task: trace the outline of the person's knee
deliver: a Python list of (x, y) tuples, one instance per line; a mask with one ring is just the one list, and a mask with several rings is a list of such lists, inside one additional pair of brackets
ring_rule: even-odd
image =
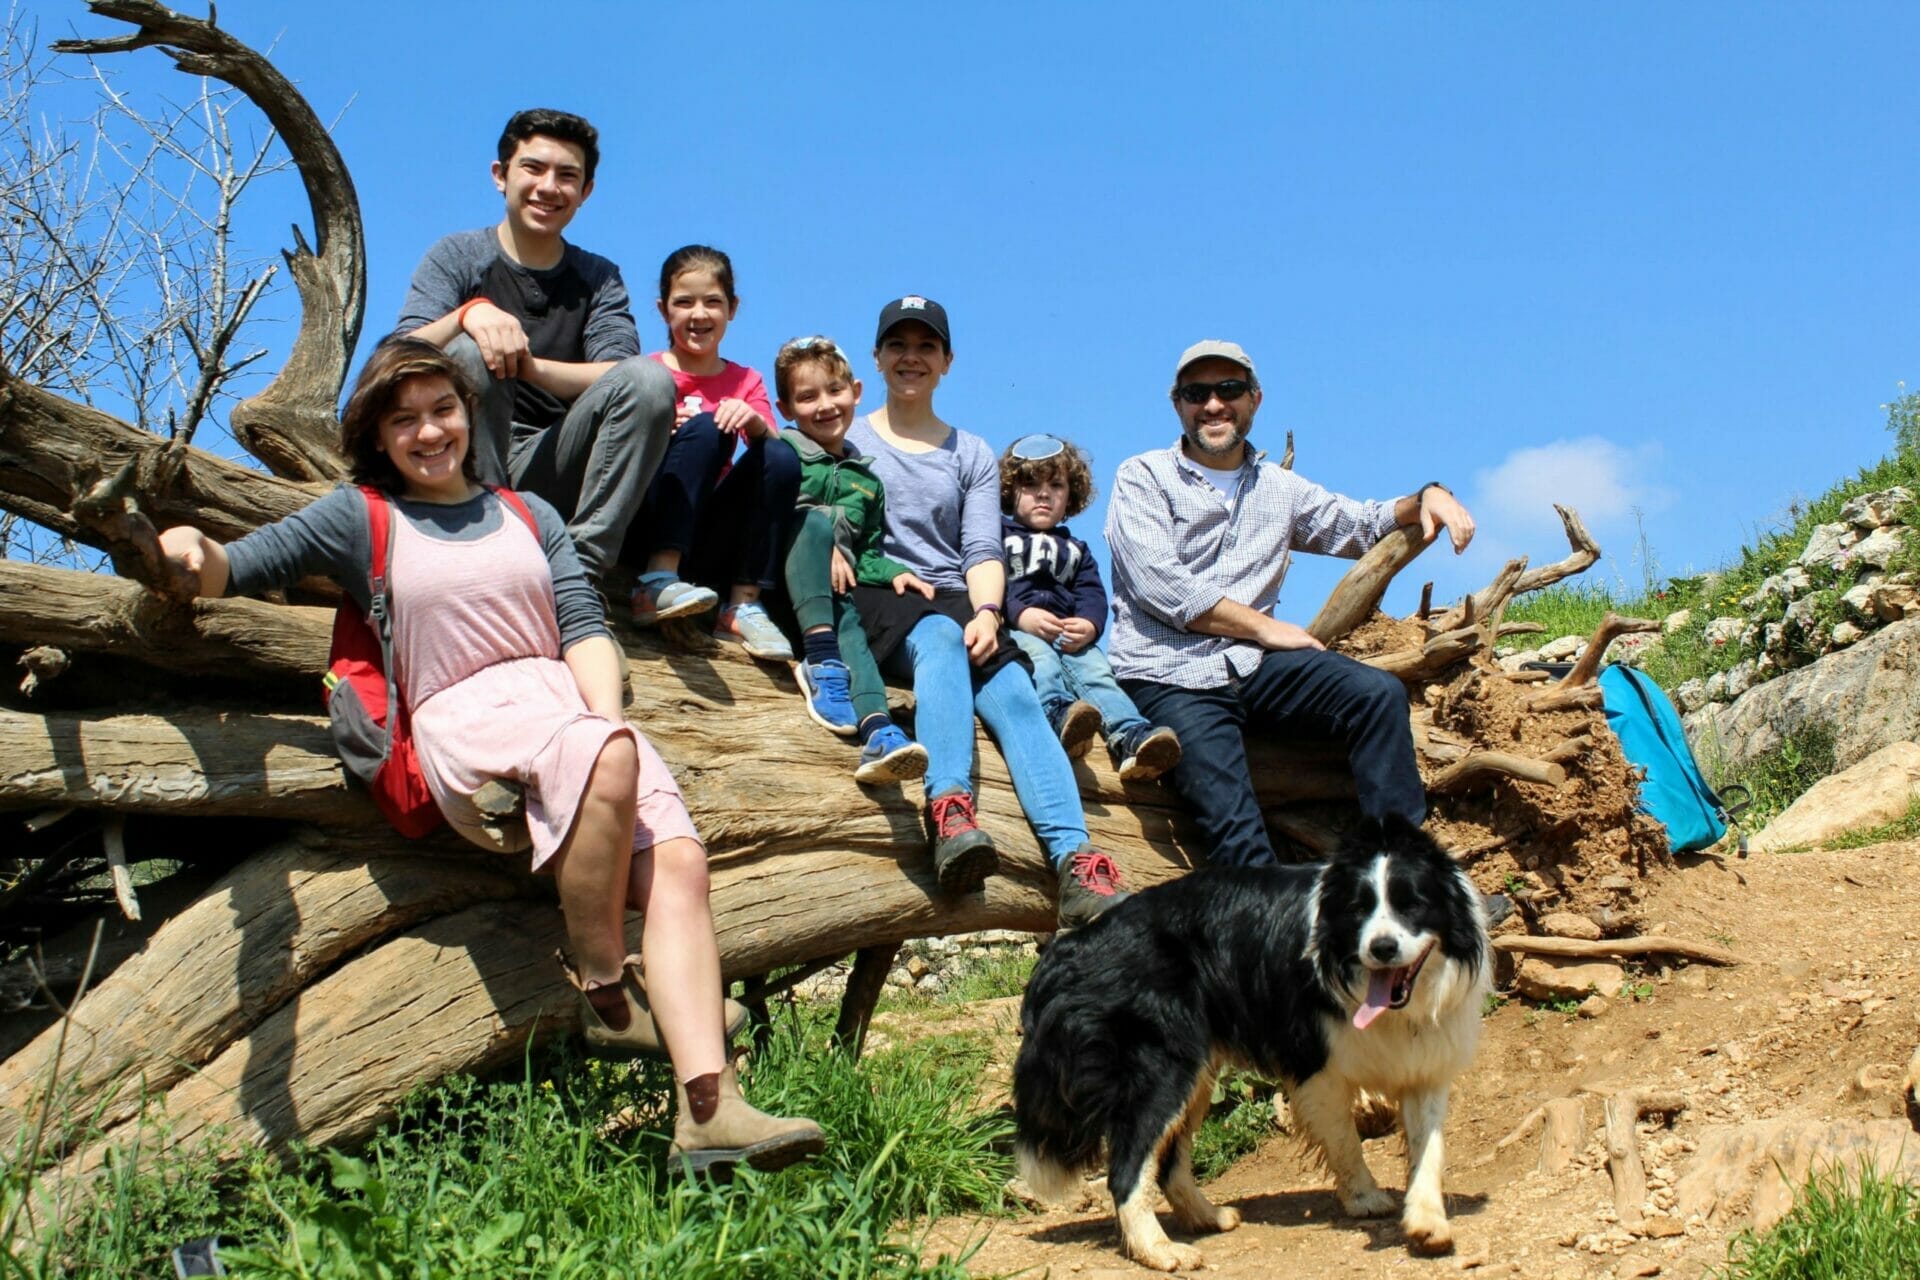
[(657, 412), (664, 409), (669, 412), (676, 397), (676, 389), (670, 372), (660, 363), (644, 356), (621, 359), (594, 382), (594, 389), (604, 388), (606, 394), (615, 399)]
[(705, 849), (696, 839), (676, 838), (656, 844), (652, 850), (656, 890), (663, 889), (676, 896), (682, 895), (692, 898), (705, 898), (709, 888), (708, 862)]
[(631, 808), (637, 795), (638, 751), (630, 735), (622, 733), (608, 739), (600, 753), (589, 781), (590, 793), (594, 801), (618, 808)]
[(762, 451), (763, 489), (769, 493), (779, 492), (797, 496), (801, 479), (801, 465), (796, 450), (770, 437), (757, 446)]
[(1406, 686), (1396, 675), (1364, 664), (1355, 664), (1359, 669), (1354, 676), (1356, 687), (1370, 714), (1386, 718), (1397, 717), (1404, 720), (1408, 711), (1409, 701)]
[(478, 345), (471, 336), (463, 332), (450, 341), (443, 349), (444, 354), (455, 364), (469, 381), (477, 394), (484, 394), (493, 379)]

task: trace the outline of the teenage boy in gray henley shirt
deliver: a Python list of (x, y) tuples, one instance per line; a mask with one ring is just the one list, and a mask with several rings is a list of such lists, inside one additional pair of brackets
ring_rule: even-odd
[(491, 174), (506, 206), (498, 226), (452, 234), (431, 247), (413, 275), (395, 331), (431, 341), (457, 360), (482, 394), (472, 444), (480, 480), (538, 493), (562, 513), (589, 578), (598, 579), (612, 567), (667, 444), (673, 423), (674, 385), (666, 368), (643, 357), (626, 287), (615, 263), (565, 242), (562, 233), (590, 194), (598, 158), (597, 131), (582, 117), (540, 108), (516, 113), (504, 128)]

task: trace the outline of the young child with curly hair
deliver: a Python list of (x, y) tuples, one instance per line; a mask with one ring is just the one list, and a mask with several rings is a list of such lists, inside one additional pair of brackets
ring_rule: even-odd
[(1056, 436), (1035, 433), (1013, 443), (1001, 458), (1000, 470), (1007, 585), (1007, 612), (1014, 640), (1032, 661), (1035, 685), (1049, 721), (1070, 758), (1085, 756), (1097, 728), (1105, 739), (1119, 776), (1125, 781), (1146, 781), (1159, 776), (1178, 762), (1182, 750), (1174, 730), (1149, 723), (1117, 683), (1104, 652), (1097, 645), (1107, 614), (1107, 597), (1098, 566), (1086, 542), (1072, 536), (1064, 521), (1086, 510), (1095, 493), (1088, 461), (1080, 448)]

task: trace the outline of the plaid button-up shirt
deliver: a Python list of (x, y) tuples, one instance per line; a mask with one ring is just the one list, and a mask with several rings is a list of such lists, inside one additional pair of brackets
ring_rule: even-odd
[(1117, 676), (1196, 689), (1215, 688), (1252, 673), (1265, 652), (1255, 643), (1188, 631), (1186, 626), (1226, 598), (1269, 614), (1275, 605), (1294, 550), (1351, 558), (1360, 556), (1395, 525), (1394, 503), (1355, 500), (1328, 491), (1249, 450), (1238, 492), (1231, 502), (1176, 445), (1133, 457), (1118, 468), (1104, 529), (1112, 558), (1112, 626), (1108, 657)]

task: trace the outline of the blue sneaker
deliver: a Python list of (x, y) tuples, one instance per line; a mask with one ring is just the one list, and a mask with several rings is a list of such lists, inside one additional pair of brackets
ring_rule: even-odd
[(807, 714), (817, 723), (835, 734), (851, 737), (858, 732), (857, 716), (850, 697), (850, 673), (843, 661), (827, 659), (819, 662), (801, 662), (794, 667), (796, 678), (805, 698)]
[(922, 777), (928, 766), (928, 755), (924, 747), (910, 740), (897, 725), (889, 724), (874, 732), (863, 749), (854, 776), (857, 782), (873, 785), (885, 785)]

